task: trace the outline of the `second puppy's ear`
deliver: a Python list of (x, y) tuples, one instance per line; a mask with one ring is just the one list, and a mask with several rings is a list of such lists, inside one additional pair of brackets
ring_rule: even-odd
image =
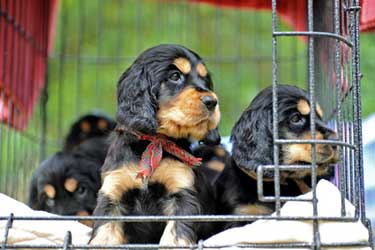
[(200, 142), (202, 142), (206, 145), (211, 146), (219, 145), (221, 141), (221, 137), (218, 128), (216, 128), (211, 130), (210, 130), (203, 140)]

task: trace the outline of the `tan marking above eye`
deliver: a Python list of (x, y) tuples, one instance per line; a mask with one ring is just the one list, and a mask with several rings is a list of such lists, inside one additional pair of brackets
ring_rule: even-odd
[(56, 195), (56, 191), (54, 187), (51, 185), (50, 184), (46, 184), (44, 187), (44, 189), (43, 189), (46, 194), (48, 198), (53, 199), (54, 199)]
[(78, 185), (78, 181), (75, 179), (73, 178), (69, 178), (65, 180), (64, 185), (65, 189), (68, 191), (72, 193), (77, 189)]
[(106, 130), (108, 128), (108, 124), (106, 120), (102, 119), (100, 119), (97, 124), (98, 128), (101, 130)]
[(215, 154), (219, 157), (224, 157), (226, 155), (226, 151), (222, 148), (219, 147), (215, 148)]
[(307, 115), (309, 114), (311, 110), (310, 111), (310, 106), (306, 100), (304, 99), (300, 99), (297, 103), (297, 110), (303, 115)]
[(197, 67), (196, 68), (198, 73), (201, 77), (205, 77), (207, 74), (208, 73), (206, 68), (202, 63), (198, 63)]
[(188, 59), (181, 57), (177, 58), (176, 58), (173, 63), (182, 73), (187, 74), (191, 72), (191, 64)]
[(318, 103), (316, 106), (316, 111), (320, 118), (324, 117), (323, 116), (323, 112), (320, 105)]
[(89, 133), (91, 131), (91, 127), (89, 122), (85, 121), (81, 122), (80, 126), (81, 130), (85, 133)]

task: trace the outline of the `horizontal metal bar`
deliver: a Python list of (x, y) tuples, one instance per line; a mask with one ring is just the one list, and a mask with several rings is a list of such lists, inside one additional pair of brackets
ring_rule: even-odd
[[(63, 60), (74, 61), (78, 60), (84, 62), (99, 64), (104, 64), (117, 63), (120, 61), (134, 61), (136, 58), (136, 56), (105, 56), (85, 55), (81, 55), (59, 54), (57, 53), (49, 57), (50, 59)], [(271, 62), (272, 58), (271, 56), (204, 56), (205, 61), (209, 62), (224, 63), (233, 63), (250, 62), (254, 63), (261, 62)], [(283, 62), (289, 62), (294, 61), (300, 59), (304, 59), (304, 55), (300, 55), (298, 56), (286, 56), (282, 57)]]
[[(167, 249), (195, 249), (199, 246), (197, 244), (193, 244), (188, 246), (167, 246), (156, 244), (133, 244), (111, 245), (101, 245), (73, 244), (69, 246), (73, 249), (160, 249), (158, 248)], [(314, 244), (306, 242), (294, 242), (290, 243), (249, 243), (217, 245), (212, 245), (208, 246), (204, 245), (202, 246), (206, 249), (215, 248), (225, 248), (234, 246), (240, 248), (252, 247), (253, 248), (310, 248)], [(321, 243), (321, 247), (363, 247), (370, 246), (369, 242), (351, 242), (345, 243), (339, 242), (341, 243)], [(14, 245), (8, 244), (10, 245), (6, 245), (7, 249), (33, 248), (48, 249), (53, 249), (62, 248), (62, 245), (44, 245), (20, 244)]]
[(351, 42), (343, 36), (328, 32), (324, 32), (308, 31), (286, 31), (282, 32), (278, 31), (280, 32), (273, 32), (273, 36), (307, 36), (324, 37), (337, 39), (343, 42), (352, 48), (353, 46), (352, 42)]
[[(61, 216), (57, 217), (53, 216), (14, 216), (13, 221), (19, 220), (26, 221), (58, 221), (81, 220), (99, 220), (110, 221), (117, 220), (115, 221), (136, 222), (162, 222), (170, 220), (179, 221), (192, 221), (196, 222), (219, 221), (250, 221), (259, 219), (266, 220), (311, 220), (316, 219), (324, 221), (355, 221), (356, 218), (352, 217), (343, 217), (311, 216), (280, 216), (280, 217), (269, 215), (188, 215), (186, 216)], [(8, 220), (10, 216), (1, 216), (0, 220)]]
[(343, 142), (342, 141), (332, 140), (315, 140), (309, 139), (311, 140), (290, 139), (276, 139), (274, 142), (277, 144), (319, 144), (334, 145), (348, 147), (354, 149), (356, 149), (356, 146), (352, 144)]

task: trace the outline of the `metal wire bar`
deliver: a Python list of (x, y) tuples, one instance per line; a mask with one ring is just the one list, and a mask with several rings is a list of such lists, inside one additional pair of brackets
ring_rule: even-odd
[(308, 31), (284, 31), (282, 32), (274, 32), (273, 35), (276, 36), (300, 36), (319, 37), (332, 38), (337, 39), (343, 42), (350, 47), (353, 47), (353, 44), (343, 36), (328, 32)]
[[(199, 244), (194, 244), (187, 246), (177, 246), (153, 244), (132, 244), (110, 245), (78, 245), (72, 244), (71, 247), (73, 249), (201, 249)], [(220, 248), (236, 247), (239, 248), (281, 248), (279, 249), (288, 248), (310, 248), (314, 246), (314, 243), (296, 242), (298, 243), (252, 243), (229, 245), (213, 245), (207, 246), (203, 244), (203, 249)], [(63, 248), (64, 245), (39, 245), (21, 244), (19, 245), (6, 245), (7, 249), (33, 248), (44, 249), (54, 249)], [(322, 243), (320, 247), (365, 247), (371, 245), (366, 242), (349, 242), (347, 243)]]
[(5, 250), (7, 248), (7, 246), (6, 248), (9, 232), (10, 228), (12, 227), (13, 221), (13, 213), (11, 213), (7, 219), (7, 222), (4, 234), (4, 240), (2, 244), (2, 248), (0, 249)]
[(318, 144), (329, 145), (334, 145), (346, 147), (352, 149), (356, 149), (356, 146), (352, 144), (340, 141), (332, 140), (323, 140), (313, 139), (315, 140), (309, 139), (285, 139), (279, 139), (274, 141), (276, 142), (274, 143), (281, 144), (310, 144), (314, 145)]
[[(273, 134), (273, 140), (274, 142), (279, 139), (278, 130), (278, 94), (277, 90), (278, 80), (278, 66), (277, 41), (276, 36), (272, 36), (272, 73), (273, 71), (272, 78), (272, 102)], [(273, 150), (274, 151), (273, 155), (274, 171), (274, 180), (275, 198), (276, 200), (275, 205), (276, 215), (279, 216), (280, 214), (281, 203), (280, 198), (280, 182), (279, 159), (279, 148), (278, 144), (274, 143)], [(277, 31), (277, 0), (272, 0), (272, 35)], [(259, 192), (257, 196), (260, 196)]]
[[(163, 216), (159, 215), (147, 216), (133, 216), (57, 216), (14, 216), (12, 220), (33, 221), (61, 221), (84, 220), (93, 220), (110, 221), (117, 220), (115, 221), (134, 222), (142, 222), (146, 221), (151, 222), (164, 222), (169, 220), (180, 221), (207, 222), (232, 221), (251, 221), (260, 219), (263, 220), (289, 220), (293, 221), (297, 220), (310, 220), (333, 221), (352, 222), (359, 219), (355, 217), (325, 216), (300, 216), (260, 215), (197, 215), (175, 216)], [(0, 220), (8, 220), (9, 216), (0, 216)]]

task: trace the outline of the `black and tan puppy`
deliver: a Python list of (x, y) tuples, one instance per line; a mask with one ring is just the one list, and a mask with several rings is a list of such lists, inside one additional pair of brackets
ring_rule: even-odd
[[(220, 214), (246, 214), (259, 215), (273, 213), (274, 204), (258, 201), (256, 168), (261, 165), (274, 165), (272, 102), (272, 88), (268, 87), (259, 93), (243, 113), (232, 130), (231, 139), (233, 143), (232, 160), (228, 161), (224, 170), (217, 182)], [(323, 114), (319, 105), (311, 108), (308, 94), (303, 90), (294, 86), (280, 85), (278, 89), (278, 130), (280, 139), (311, 139), (310, 124), (310, 113), (312, 108), (316, 110), (316, 140), (336, 139), (336, 133), (330, 129), (322, 120)], [(311, 180), (311, 170), (298, 169), (291, 171), (280, 171), (281, 196), (296, 196), (309, 191)], [(279, 159), (279, 165), (306, 165), (311, 164), (311, 144), (280, 144)], [(316, 161), (318, 178), (330, 178), (334, 174), (332, 164), (338, 161), (338, 154), (335, 146), (324, 144), (316, 144)], [(267, 170), (264, 174), (263, 190), (265, 196), (274, 196), (273, 172)], [(239, 223), (227, 223), (228, 228)]]
[(194, 148), (193, 149), (193, 155), (202, 159), (202, 164), (200, 168), (202, 172), (206, 175), (207, 179), (209, 179), (210, 183), (214, 185), (214, 184), (224, 169), (226, 162), (230, 159), (230, 155), (223, 145), (209, 145), (201, 144)]
[[(97, 193), (101, 185), (100, 171), (101, 167), (104, 162), (109, 145), (109, 142), (106, 136), (114, 126), (115, 122), (104, 116), (90, 114), (80, 118), (73, 124), (65, 141), (65, 149), (60, 152), (56, 153), (46, 160), (42, 162), (33, 174), (31, 181), (29, 197), (29, 204), (33, 209), (45, 211), (61, 215), (91, 215), (96, 205)], [(85, 224), (92, 225), (92, 221), (86, 221)]]
[(77, 121), (73, 123), (67, 136), (66, 137), (63, 150), (65, 151), (70, 150), (79, 145), (83, 142), (88, 140), (91, 138), (95, 138), (108, 137), (111, 131), (113, 131), (116, 125), (116, 123), (113, 119), (106, 116), (102, 114), (86, 114), (78, 119)]
[[(210, 190), (210, 185), (193, 165), (199, 165), (199, 160), (191, 155), (189, 139), (204, 140), (208, 143), (218, 142), (218, 134), (216, 130), (220, 117), (217, 97), (213, 91), (213, 84), (209, 73), (201, 58), (191, 50), (178, 45), (160, 45), (144, 51), (124, 73), (118, 83), (118, 104), (117, 117), (118, 125), (116, 138), (112, 142), (102, 172), (103, 184), (99, 192), (98, 205), (93, 214), (101, 216), (138, 215), (196, 215), (213, 212), (213, 196)], [(114, 220), (115, 221), (96, 221), (90, 244), (158, 243), (162, 245), (187, 245), (207, 236), (196, 223), (179, 221), (159, 222), (126, 223)]]

